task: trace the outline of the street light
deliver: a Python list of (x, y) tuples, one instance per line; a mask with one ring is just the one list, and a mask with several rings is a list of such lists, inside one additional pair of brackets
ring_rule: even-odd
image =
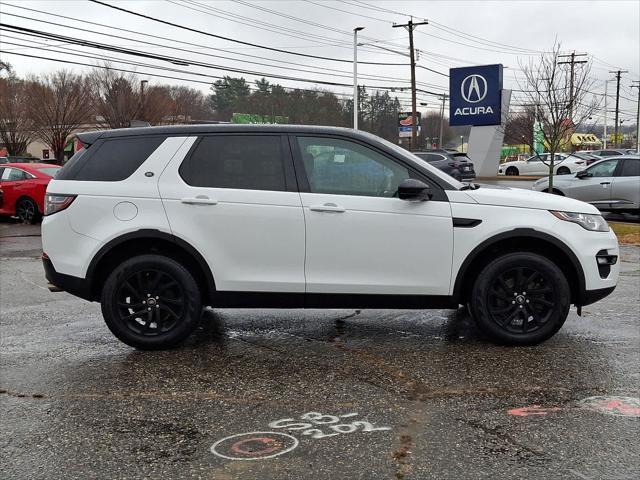
[(353, 29), (354, 33), (354, 47), (353, 70), (353, 109), (354, 117), (353, 124), (353, 128), (357, 130), (358, 128), (358, 95), (357, 72), (357, 32), (363, 30), (365, 27), (357, 27)]

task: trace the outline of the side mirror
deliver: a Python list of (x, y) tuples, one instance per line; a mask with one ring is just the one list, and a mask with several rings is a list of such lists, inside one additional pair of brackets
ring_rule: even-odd
[(420, 180), (408, 178), (402, 181), (398, 188), (398, 197), (403, 200), (414, 201), (426, 201), (431, 199), (432, 195), (430, 192), (430, 187)]
[(582, 170), (578, 172), (577, 171), (576, 176), (578, 178), (584, 178), (589, 177), (589, 173), (585, 170)]

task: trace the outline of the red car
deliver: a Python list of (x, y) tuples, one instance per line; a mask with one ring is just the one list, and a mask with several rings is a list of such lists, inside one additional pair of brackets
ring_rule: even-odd
[(40, 219), (44, 211), (44, 196), (48, 184), (60, 167), (54, 165), (39, 163), (6, 163), (0, 165), (0, 188), (3, 193), (3, 200), (0, 206), (0, 215), (16, 216), (26, 223), (35, 223)]

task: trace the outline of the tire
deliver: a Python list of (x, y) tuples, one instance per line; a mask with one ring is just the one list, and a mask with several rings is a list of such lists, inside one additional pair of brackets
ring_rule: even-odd
[(518, 176), (519, 174), (519, 170), (515, 167), (508, 167), (505, 172), (505, 175), (510, 176)]
[(38, 208), (36, 203), (30, 198), (21, 198), (16, 205), (16, 215), (23, 223), (30, 224), (35, 224), (40, 220), (41, 216)]
[(101, 308), (104, 319), (111, 332), (124, 343), (141, 350), (159, 350), (174, 347), (186, 339), (197, 327), (201, 318), (202, 308), (200, 291), (194, 278), (184, 266), (172, 259), (161, 255), (142, 255), (129, 259), (116, 267), (105, 282), (101, 297)]
[(558, 168), (557, 173), (559, 175), (567, 175), (571, 173), (570, 169), (567, 167), (563, 167), (565, 166)]
[(491, 261), (479, 274), (472, 290), (470, 306), (472, 315), (480, 328), (493, 342), (506, 345), (532, 345), (545, 341), (556, 333), (563, 325), (567, 317), (570, 305), (570, 289), (566, 278), (561, 270), (549, 259), (535, 253), (523, 252), (503, 255)]

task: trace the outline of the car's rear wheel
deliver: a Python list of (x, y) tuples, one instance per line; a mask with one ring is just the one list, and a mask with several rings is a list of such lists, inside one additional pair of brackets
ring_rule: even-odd
[(567, 175), (571, 173), (570, 169), (567, 167), (563, 167), (565, 166), (558, 168), (557, 173), (559, 175)]
[(16, 216), (24, 223), (32, 224), (36, 223), (40, 218), (40, 213), (36, 204), (31, 198), (24, 198), (19, 200), (16, 206)]
[(170, 348), (185, 340), (194, 330), (200, 321), (202, 310), (200, 291), (194, 278), (184, 266), (172, 259), (161, 255), (142, 255), (130, 259), (117, 266), (105, 282), (101, 297), (101, 304), (103, 316), (108, 327), (115, 336), (125, 343), (136, 348), (146, 350), (154, 350)]
[(510, 345), (533, 345), (550, 338), (561, 328), (567, 317), (570, 305), (570, 288), (564, 274), (551, 260), (534, 253), (525, 252), (507, 254), (491, 261), (479, 274), (472, 290), (470, 306), (473, 316), (481, 329), (495, 342)]
[(505, 175), (512, 176), (518, 176), (519, 174), (519, 170), (515, 167), (508, 167), (505, 172)]

